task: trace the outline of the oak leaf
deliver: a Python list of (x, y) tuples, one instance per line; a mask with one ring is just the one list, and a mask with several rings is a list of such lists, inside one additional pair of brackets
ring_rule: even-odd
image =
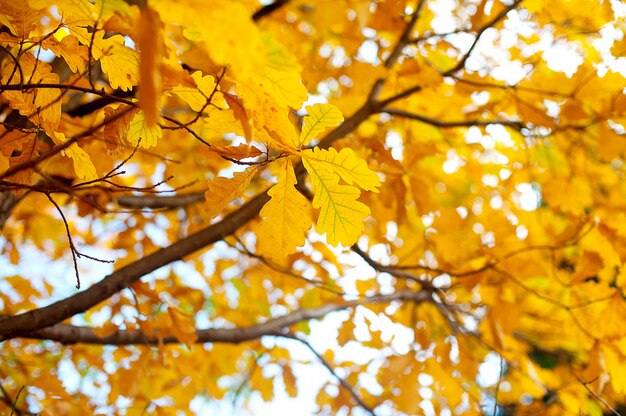
[(272, 197), (259, 213), (263, 219), (256, 230), (259, 240), (256, 248), (260, 254), (272, 260), (282, 264), (290, 253), (295, 252), (296, 248), (302, 245), (305, 240), (305, 234), (310, 228), (312, 224), (309, 201), (295, 189), (297, 182), (291, 161), (283, 158), (278, 164), (277, 184), (272, 187), (267, 194)]
[(252, 179), (257, 174), (258, 169), (255, 165), (242, 172), (235, 173), (232, 178), (219, 177), (208, 184), (208, 189), (205, 193), (205, 206), (207, 217), (212, 218), (219, 214), (227, 205), (235, 199), (241, 196)]

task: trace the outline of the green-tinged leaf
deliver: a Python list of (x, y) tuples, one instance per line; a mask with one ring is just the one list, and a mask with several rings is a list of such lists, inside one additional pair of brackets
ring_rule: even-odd
[(275, 39), (269, 35), (264, 35), (264, 40), (267, 53), (267, 64), (263, 72), (263, 86), (270, 95), (275, 98), (278, 103), (295, 109), (299, 109), (303, 101), (307, 99), (307, 93), (306, 89), (302, 84), (300, 75), (301, 67), (294, 56)]
[(354, 244), (364, 229), (363, 221), (370, 213), (370, 209), (356, 199), (360, 196), (360, 192), (356, 187), (347, 185), (339, 185), (339, 176), (320, 162), (314, 159), (304, 157), (303, 161), (305, 168), (310, 174), (314, 189), (313, 208), (320, 209), (316, 229), (320, 234), (327, 233), (327, 239), (330, 244), (336, 245), (340, 243), (347, 246)]
[(342, 113), (338, 108), (330, 104), (315, 104), (315, 105), (305, 107), (308, 114), (304, 119), (304, 124), (299, 139), (294, 145), (297, 148), (307, 145), (311, 140), (317, 137), (327, 129), (325, 128), (337, 126), (344, 120)]
[(319, 170), (325, 170), (336, 173), (346, 182), (351, 185), (355, 184), (367, 191), (378, 192), (378, 189), (381, 185), (378, 175), (369, 168), (364, 160), (360, 159), (351, 149), (345, 148), (338, 152), (333, 148), (327, 150), (316, 147), (313, 149), (309, 149), (302, 152), (302, 158), (310, 160), (315, 160)]
[(144, 148), (148, 148), (156, 145), (158, 139), (162, 137), (162, 129), (157, 125), (150, 127), (147, 124), (143, 111), (138, 111), (132, 119), (130, 123), (127, 137), (127, 141), (134, 146), (140, 145)]

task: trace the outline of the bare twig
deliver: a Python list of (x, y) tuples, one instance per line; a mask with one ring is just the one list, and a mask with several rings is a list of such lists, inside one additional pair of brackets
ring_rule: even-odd
[(509, 12), (517, 7), (523, 0), (515, 0), (511, 5), (507, 7), (498, 14), (492, 19), (479, 29), (473, 42), (469, 49), (461, 58), (457, 63), (457, 64), (443, 73), (444, 76), (449, 76), (464, 68), (466, 62), (471, 55), (485, 31), (495, 25), (505, 17)]
[(358, 405), (371, 415), (376, 416), (373, 408), (366, 404), (362, 397), (357, 393), (353, 386), (337, 373), (330, 362), (322, 355), (318, 351), (314, 349), (310, 343), (294, 334), (291, 334), (287, 337), (298, 341), (305, 345), (319, 360), (337, 380), (344, 389), (349, 392), (349, 393)]
[(616, 416), (623, 416), (614, 408), (603, 398), (588, 385), (594, 381), (586, 382), (580, 377), (576, 374), (574, 374), (577, 379), (586, 390), (598, 401), (607, 408), (610, 413)]

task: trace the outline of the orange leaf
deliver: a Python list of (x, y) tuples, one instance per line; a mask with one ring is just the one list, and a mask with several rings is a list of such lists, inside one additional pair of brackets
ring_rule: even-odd
[(253, 137), (251, 122), (240, 98), (235, 95), (227, 93), (223, 93), (224, 98), (229, 106), (233, 111), (235, 118), (240, 121), (241, 124), (244, 131), (245, 137), (250, 141)]
[(148, 128), (154, 127), (157, 124), (159, 111), (159, 100), (161, 88), (160, 64), (163, 46), (161, 22), (156, 11), (148, 7), (142, 9), (142, 14), (139, 24), (137, 44), (141, 52), (139, 66), (140, 83), (139, 88), (139, 102), (141, 107), (145, 114), (145, 121)]
[(254, 146), (245, 144), (241, 144), (237, 146), (213, 147), (213, 150), (222, 156), (238, 160), (257, 157), (263, 154), (261, 150)]

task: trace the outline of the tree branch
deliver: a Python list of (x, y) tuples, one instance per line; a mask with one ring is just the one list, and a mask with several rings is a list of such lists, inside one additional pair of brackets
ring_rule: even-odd
[(269, 15), (277, 10), (287, 4), (291, 0), (276, 0), (276, 1), (267, 5), (263, 6), (256, 11), (252, 16), (252, 20), (256, 22)]
[(146, 208), (157, 209), (162, 208), (171, 209), (184, 207), (199, 202), (204, 201), (204, 193), (200, 192), (192, 192), (194, 193), (180, 194), (168, 196), (154, 195), (125, 195), (115, 198), (118, 205), (128, 208)]
[[(286, 336), (290, 326), (303, 321), (322, 318), (332, 312), (348, 309), (361, 305), (387, 303), (394, 301), (409, 301), (420, 303), (432, 299), (431, 292), (426, 290), (420, 291), (402, 291), (387, 295), (379, 295), (353, 301), (328, 304), (313, 309), (300, 309), (280, 317), (271, 319), (263, 323), (241, 328), (209, 329), (197, 329), (197, 343), (239, 343), (256, 339), (265, 336)], [(38, 330), (19, 335), (25, 338), (56, 341), (65, 344), (73, 344), (77, 343), (107, 345), (150, 345), (179, 343), (175, 336), (164, 336), (160, 337), (154, 334), (150, 335), (140, 331), (119, 330), (110, 335), (103, 337), (96, 335), (94, 328), (76, 326), (65, 324), (58, 324)]]
[(337, 374), (332, 365), (324, 356), (314, 349), (310, 343), (303, 339), (295, 335), (291, 335), (290, 338), (298, 341), (305, 345), (319, 360), (338, 381), (343, 388), (348, 391), (358, 405), (371, 415), (376, 416), (375, 410), (365, 403), (363, 399), (347, 381), (343, 378)]
[[(422, 10), (427, 1), (425, 0), (420, 0), (415, 11), (412, 15), (410, 20), (399, 38), (390, 54), (384, 62), (384, 67), (387, 69), (391, 69), (398, 60), (404, 47), (410, 42), (410, 36), (420, 16)], [(378, 78), (374, 84), (371, 90), (368, 100), (373, 102), (377, 99), (387, 78)]]
[(399, 109), (391, 108), (382, 108), (380, 112), (399, 117), (415, 120), (438, 127), (443, 128), (468, 127), (477, 126), (484, 126), (497, 124), (512, 127), (518, 130), (524, 127), (523, 123), (519, 121), (498, 119), (492, 120), (470, 120), (448, 121), (444, 121)]
[(107, 299), (114, 294), (127, 287), (143, 276), (223, 239), (256, 216), (262, 207), (269, 199), (265, 191), (249, 201), (240, 208), (227, 216), (221, 221), (138, 260), (116, 271), (84, 291), (45, 307), (33, 310), (13, 316), (7, 316), (0, 318), (0, 340), (4, 340), (41, 329), (60, 322), (86, 310)]
[(473, 51), (477, 45), (483, 33), (488, 29), (492, 27), (505, 17), (509, 12), (517, 7), (523, 0), (515, 0), (511, 5), (507, 7), (503, 10), (490, 21), (486, 24), (478, 31), (474, 40), (468, 51), (466, 52), (455, 66), (447, 70), (443, 74), (443, 76), (448, 76), (452, 75), (464, 67), (466, 62), (471, 55)]

